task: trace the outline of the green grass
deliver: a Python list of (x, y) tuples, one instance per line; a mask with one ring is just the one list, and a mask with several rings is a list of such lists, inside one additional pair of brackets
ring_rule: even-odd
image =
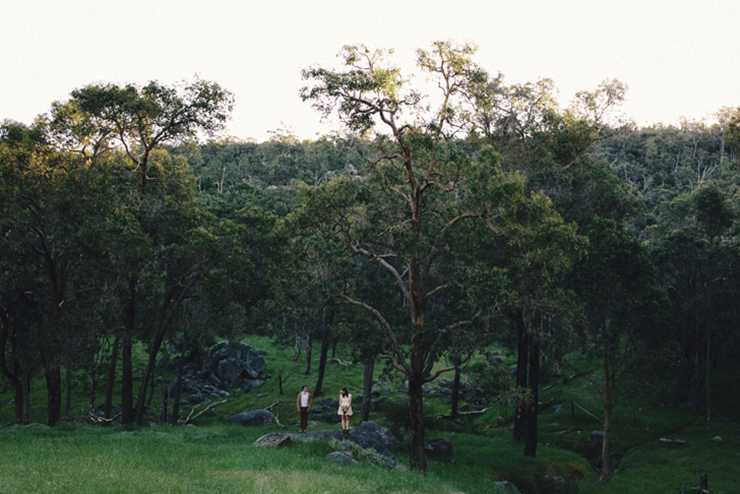
[[(603, 417), (599, 395), (589, 378), (595, 371), (592, 363), (577, 357), (570, 358), (564, 375), (579, 377), (565, 381), (555, 376), (541, 391), (538, 458), (523, 458), (523, 445), (511, 442), (512, 408), (494, 404), (486, 414), (462, 418), (457, 424), (434, 415), (450, 413), (447, 398), (427, 398), (427, 440), (443, 436), (453, 441), (454, 457), (439, 460), (429, 457), (427, 476), (399, 469), (391, 470), (364, 464), (349, 466), (324, 461), (323, 456), (336, 446), (317, 443), (298, 443), (289, 449), (267, 450), (252, 446), (255, 439), (268, 431), (296, 432), (295, 396), (304, 383), (313, 391), (318, 371), (319, 345), (314, 348), (311, 376), (306, 376), (305, 352), (293, 361), (293, 347), (280, 348), (267, 338), (250, 336), (246, 341), (255, 348), (266, 350), (267, 371), (272, 377), (262, 387), (246, 395), (235, 390), (215, 415), (206, 414), (194, 421), (195, 427), (98, 428), (66, 422), (55, 428), (10, 426), (0, 429), (0, 492), (281, 492), (490, 493), (495, 481), (510, 480), (525, 494), (538, 493), (676, 493), (680, 487), (697, 487), (700, 473), (708, 473), (712, 494), (740, 492), (740, 440), (737, 379), (721, 374), (713, 386), (716, 394), (715, 412), (734, 422), (714, 423), (710, 431), (703, 423), (701, 411), (683, 412), (673, 407), (658, 408), (641, 403), (619, 404), (613, 414), (613, 452), (620, 455), (611, 484), (599, 485), (598, 476), (586, 459), (571, 451), (577, 443), (589, 444), (591, 430), (600, 430), (603, 424), (570, 403), (574, 402), (598, 417)], [(346, 386), (354, 396), (362, 394), (362, 364), (343, 365), (329, 362), (323, 386), (327, 398), (335, 398), (340, 388)], [(393, 377), (390, 404), (371, 414), (371, 419), (395, 432), (404, 444), (405, 398), (396, 394), (401, 378)], [(265, 428), (224, 427), (224, 419), (236, 413), (270, 406), (281, 424)], [(33, 382), (32, 422), (45, 423), (45, 387), (42, 378)], [(0, 426), (13, 421), (12, 390), (0, 381)], [(82, 383), (73, 389), (73, 406), (80, 415), (90, 398)], [(156, 406), (162, 388), (173, 376), (159, 376), (153, 400)], [(668, 445), (657, 440), (662, 436), (687, 440), (685, 446)], [(349, 349), (339, 344), (336, 354), (344, 361), (351, 360)], [(408, 466), (408, 457), (401, 451), (396, 458)], [(181, 418), (189, 413), (193, 406), (181, 407)], [(553, 413), (552, 405), (563, 405), (563, 412)], [(337, 424), (321, 423), (319, 428), (335, 428)], [(278, 376), (282, 376), (283, 395), (279, 391)], [(156, 412), (146, 422), (158, 422)], [(376, 378), (385, 370), (377, 365)], [(145, 355), (139, 347), (137, 354), (140, 360)]]
[[(740, 441), (738, 441), (738, 424), (716, 424), (709, 430), (704, 426), (695, 426), (687, 427), (672, 437), (687, 441), (684, 445), (665, 444), (655, 440), (649, 441), (641, 446), (630, 451), (618, 465), (618, 471), (608, 486), (598, 485), (594, 482), (581, 487), (584, 493), (597, 492), (607, 494), (635, 494), (667, 492), (674, 493), (681, 487), (691, 488), (698, 486), (700, 474), (704, 473), (708, 474), (710, 488), (713, 494), (723, 493), (727, 494), (740, 492)], [(717, 436), (721, 437), (722, 441), (713, 440)]]
[(9, 427), (0, 432), (0, 492), (116, 493), (121, 492), (158, 493), (162, 492), (269, 493), (297, 493), (386, 492), (452, 493), (457, 490), (449, 482), (434, 475), (423, 476), (407, 471), (391, 470), (363, 464), (350, 466), (325, 461), (323, 457), (330, 449), (329, 445), (316, 443), (297, 443), (289, 449), (264, 449), (253, 446), (254, 439), (270, 429), (249, 429), (225, 426), (144, 428), (130, 431), (79, 426), (72, 430), (36, 427)]

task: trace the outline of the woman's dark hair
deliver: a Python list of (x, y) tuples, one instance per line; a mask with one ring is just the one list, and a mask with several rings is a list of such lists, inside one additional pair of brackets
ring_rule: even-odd
[(347, 388), (342, 388), (341, 390), (341, 394), (344, 396), (347, 396), (348, 395), (348, 391)]

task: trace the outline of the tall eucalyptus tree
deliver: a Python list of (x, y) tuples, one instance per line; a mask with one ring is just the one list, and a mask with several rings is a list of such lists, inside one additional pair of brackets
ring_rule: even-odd
[[(365, 179), (344, 179), (301, 190), (302, 216), (332, 232), (332, 239), (352, 256), (379, 265), (389, 283), (398, 289), (402, 319), (360, 296), (348, 282), (338, 284), (336, 297), (371, 314), (380, 326), (387, 359), (408, 379), (410, 464), (413, 469), (426, 470), (422, 386), (455, 366), (434, 367), (445, 349), (446, 334), (485, 330), (484, 313), (498, 304), (495, 299), (472, 301), (469, 269), (473, 266), (457, 256), (454, 247), (465, 248), (459, 237), (470, 222), (494, 235), (504, 237), (518, 228), (514, 225), (522, 220), (516, 213), (531, 207), (533, 196), (524, 189), (523, 182), (502, 171), (497, 154), (488, 150), (475, 159), (457, 137), (469, 133), (472, 111), (470, 92), (473, 84), (485, 80), (485, 72), (471, 61), (475, 47), (437, 41), (429, 51), (417, 50), (417, 64), (439, 84), (438, 108), (430, 111), (420, 92), (410, 89), (400, 70), (387, 63), (388, 52), (347, 45), (340, 54), (346, 67), (343, 72), (316, 67), (304, 70), (303, 77), (311, 82), (301, 92), (324, 115), (335, 111), (350, 130), (362, 133), (376, 131), (377, 156), (367, 162)], [(546, 211), (551, 211), (547, 199), (534, 197)], [(492, 268), (480, 275), (498, 277)], [(543, 215), (557, 222), (557, 215)]]

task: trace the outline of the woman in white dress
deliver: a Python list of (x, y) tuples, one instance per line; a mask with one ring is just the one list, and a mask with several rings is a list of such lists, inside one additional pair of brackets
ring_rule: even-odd
[(342, 388), (339, 398), (339, 406), (337, 414), (341, 416), (342, 430), (342, 434), (349, 434), (349, 426), (350, 418), (353, 414), (352, 407), (351, 408), (352, 400), (352, 395), (347, 392), (349, 391), (345, 388)]

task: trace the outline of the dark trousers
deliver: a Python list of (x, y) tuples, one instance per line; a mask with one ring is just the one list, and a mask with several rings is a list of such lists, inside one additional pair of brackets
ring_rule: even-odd
[(300, 412), (300, 430), (304, 432), (307, 428), (308, 422), (309, 407), (300, 407), (299, 414)]

